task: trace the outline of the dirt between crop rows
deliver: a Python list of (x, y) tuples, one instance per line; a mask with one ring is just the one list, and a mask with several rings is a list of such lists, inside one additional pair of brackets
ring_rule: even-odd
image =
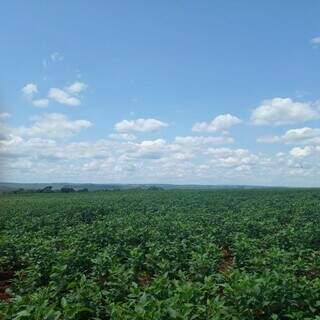
[[(0, 300), (7, 302), (9, 302), (11, 298), (11, 295), (6, 290), (10, 288), (12, 280), (14, 276), (14, 272), (12, 271), (3, 271), (1, 272), (0, 273)], [(225, 273), (229, 271), (233, 266), (235, 262), (235, 260), (229, 248), (224, 246), (221, 250), (223, 258), (221, 263), (218, 269), (219, 273)], [(138, 277), (138, 283), (142, 288), (146, 285), (151, 282), (151, 278), (149, 274), (145, 272), (142, 272)]]
[(219, 272), (221, 273), (225, 273), (230, 270), (233, 266), (235, 262), (235, 259), (232, 253), (228, 247), (223, 247), (221, 250), (223, 257), (223, 259), (218, 269)]
[(7, 302), (9, 302), (10, 298), (11, 298), (10, 294), (6, 292), (8, 288), (9, 290), (11, 283), (11, 282), (14, 276), (14, 272), (12, 271), (4, 271), (0, 272), (0, 300)]

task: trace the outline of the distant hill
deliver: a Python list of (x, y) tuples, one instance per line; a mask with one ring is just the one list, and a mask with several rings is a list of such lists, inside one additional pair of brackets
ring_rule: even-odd
[(273, 187), (265, 186), (243, 185), (198, 185), (194, 184), (186, 185), (162, 184), (102, 184), (80, 183), (20, 183), (0, 182), (0, 192), (5, 192), (12, 191), (20, 189), (31, 190), (36, 190), (41, 189), (47, 186), (52, 186), (52, 190), (57, 190), (62, 188), (66, 186), (71, 187), (77, 190), (86, 188), (90, 191), (106, 190), (123, 189), (135, 189), (133, 188), (147, 189), (151, 187), (156, 187), (168, 190), (171, 189), (256, 189), (275, 188)]

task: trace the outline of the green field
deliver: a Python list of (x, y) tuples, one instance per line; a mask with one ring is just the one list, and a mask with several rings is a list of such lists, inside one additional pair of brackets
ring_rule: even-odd
[(320, 319), (320, 191), (316, 189), (269, 189), (259, 190), (135, 190), (63, 194), (59, 193), (43, 194), (2, 195), (0, 201), (0, 278), (1, 282), (0, 319), (26, 319), (30, 320), (69, 319)]

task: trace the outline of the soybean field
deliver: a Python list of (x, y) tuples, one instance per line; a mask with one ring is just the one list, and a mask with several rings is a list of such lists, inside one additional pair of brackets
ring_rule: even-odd
[(276, 189), (229, 190), (140, 190), (103, 191), (84, 193), (12, 194), (0, 195), (0, 319), (9, 320), (152, 319), (320, 319), (320, 189)]

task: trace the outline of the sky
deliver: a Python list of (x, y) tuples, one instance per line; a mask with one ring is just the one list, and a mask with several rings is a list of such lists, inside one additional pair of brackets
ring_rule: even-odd
[(1, 50), (0, 69), (0, 180), (8, 182), (162, 183), (185, 184), (232, 184), (309, 187), (320, 186), (320, 2), (316, 0), (250, 1), (185, 0), (89, 1), (11, 1), (3, 1), (0, 27)]

